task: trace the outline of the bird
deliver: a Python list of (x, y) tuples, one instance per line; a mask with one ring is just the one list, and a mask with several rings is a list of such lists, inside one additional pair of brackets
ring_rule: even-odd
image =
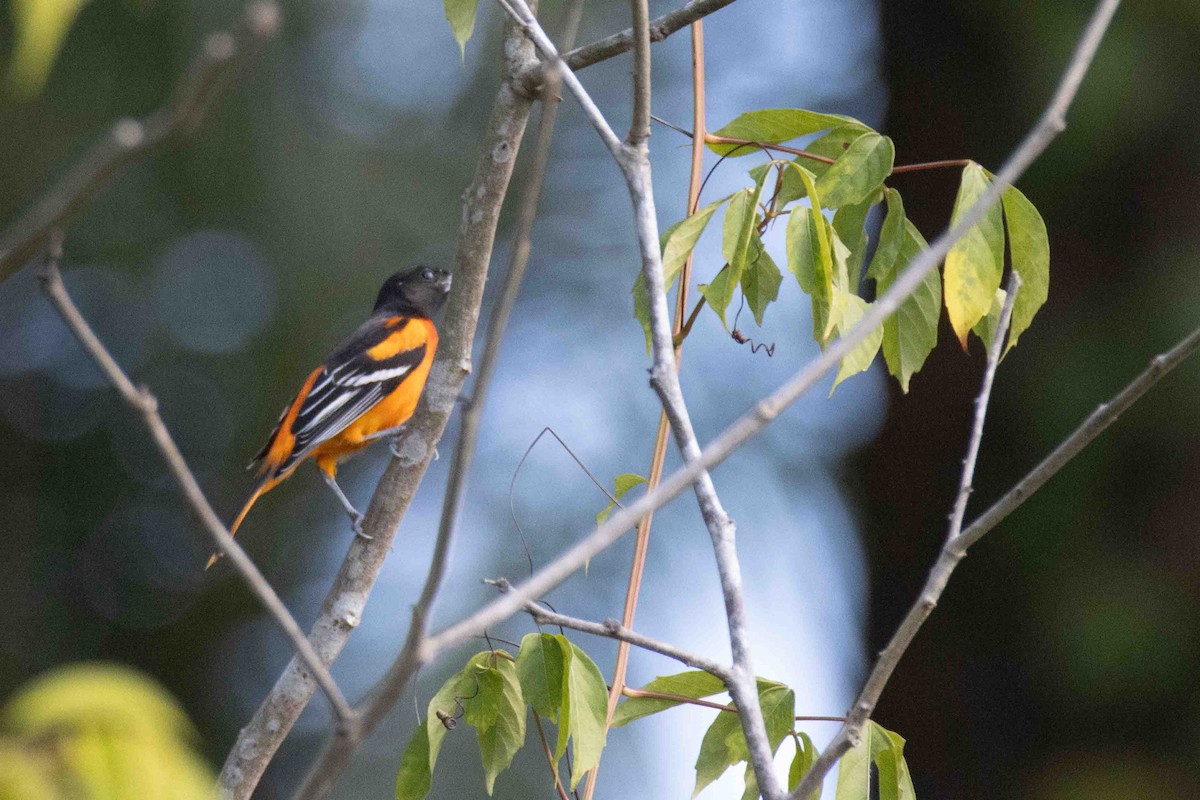
[[(266, 443), (246, 468), (258, 467), (256, 483), (228, 531), (234, 535), (257, 500), (292, 475), (301, 462), (311, 457), (350, 518), (356, 534), (367, 539), (362, 527), (363, 516), (346, 497), (335, 479), (339, 462), (377, 440), (397, 434), (412, 415), (425, 385), (438, 343), (438, 333), (431, 317), (441, 308), (449, 292), (452, 278), (448, 271), (421, 265), (392, 275), (382, 285), (369, 318), (310, 372), (294, 399), (284, 409)], [(209, 570), (222, 554), (212, 554), (205, 568)]]

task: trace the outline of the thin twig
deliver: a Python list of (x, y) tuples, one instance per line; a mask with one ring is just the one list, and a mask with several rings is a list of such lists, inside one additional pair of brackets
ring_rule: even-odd
[(556, 790), (559, 796), (560, 800), (570, 800), (570, 797), (562, 783), (553, 754), (546, 736), (542, 722), (539, 714), (534, 713), (533, 718), (548, 764), (552, 774)]
[(210, 34), (185, 72), (169, 103), (141, 119), (125, 118), (114, 123), (108, 132), (97, 140), (61, 179), (0, 235), (0, 283), (5, 280), (46, 247), (51, 229), (61, 228), (86, 207), (103, 186), (120, 175), (131, 165), (176, 136), (193, 131), (228, 84), (237, 67), (255, 54), (267, 40), (273, 37), (280, 27), (281, 12), (274, 0), (257, 0), (247, 5), (233, 29)]
[[(641, 698), (660, 699), (704, 707), (727, 712), (737, 712), (737, 708), (733, 705), (723, 704), (702, 699), (658, 691), (625, 687), (622, 692), (624, 696), (632, 698)], [(844, 722), (846, 717), (834, 716), (797, 715), (792, 718), (796, 721)]]
[(641, 649), (660, 654), (709, 673), (725, 681), (730, 680), (730, 669), (706, 657), (648, 637), (624, 627), (616, 619), (608, 619), (601, 623), (571, 617), (552, 611), (544, 606), (531, 601), (525, 604), (525, 609), (539, 624), (559, 626), (589, 634), (626, 642)]
[(48, 234), (49, 253), (38, 274), (42, 289), (79, 342), (127, 404), (138, 414), (180, 488), (184, 498), (199, 518), (219, 551), (227, 555), (240, 576), (289, 640), (306, 669), (310, 671), (329, 700), (339, 724), (349, 736), (353, 734), (356, 717), (337, 685), (296, 622), (272, 587), (227, 529), (211, 506), (166, 427), (158, 411), (158, 400), (147, 388), (135, 386), (96, 335), (71, 298), (63, 282), (59, 266), (62, 258), (62, 233), (53, 227)]
[(1200, 350), (1200, 327), (1191, 333), (1170, 350), (1152, 358), (1147, 368), (1108, 402), (1100, 404), (1090, 416), (1040, 463), (975, 521), (963, 531), (954, 544), (954, 549), (963, 553), (1013, 512), (1113, 423), (1154, 385), (1190, 356)]
[[(651, 42), (658, 42), (693, 23), (731, 4), (734, 0), (691, 0), (680, 8), (650, 21), (649, 26)], [(576, 71), (634, 49), (634, 32), (631, 27), (621, 32), (565, 53), (563, 58), (569, 68)], [(539, 77), (535, 73), (521, 77), (527, 86), (536, 86)]]

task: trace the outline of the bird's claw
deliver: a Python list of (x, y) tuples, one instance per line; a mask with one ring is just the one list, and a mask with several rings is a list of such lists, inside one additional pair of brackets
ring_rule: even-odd
[(357, 513), (352, 516), (352, 527), (357, 537), (369, 541), (373, 540), (373, 536), (366, 533), (363, 527), (363, 522), (366, 516), (361, 513)]

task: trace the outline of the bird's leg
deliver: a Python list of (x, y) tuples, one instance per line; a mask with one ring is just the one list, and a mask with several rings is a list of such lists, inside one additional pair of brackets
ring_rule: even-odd
[(335, 477), (322, 470), (321, 473), (326, 483), (335, 494), (352, 521), (352, 526), (357, 536), (367, 540), (374, 538), (364, 532), (363, 525), (364, 515), (356, 509), (345, 495), (336, 481)]

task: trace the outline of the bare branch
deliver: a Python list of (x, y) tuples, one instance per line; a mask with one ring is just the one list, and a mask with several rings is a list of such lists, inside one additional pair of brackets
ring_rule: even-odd
[[(363, 525), (372, 540), (354, 539), (310, 637), (328, 664), (337, 658), (356, 626), (402, 520), (424, 476), (471, 366), (472, 347), (500, 211), (531, 109), (531, 98), (515, 87), (512, 77), (535, 62), (531, 49), (519, 33), (511, 29), (505, 34), (506, 80), (499, 89), (481, 145), (472, 184), (465, 190), (454, 272), (455, 281), (439, 331), (441, 343), (419, 407), (405, 428), (405, 439), (377, 485)], [(248, 799), (274, 754), (311, 697), (314, 688), (293, 662), (279, 679), (229, 753), (220, 778), (223, 789), (237, 800)], [(364, 737), (378, 724), (420, 666), (422, 649), (416, 646), (426, 630), (432, 603), (445, 571), (450, 543), (449, 536), (438, 537), (422, 596), (413, 609), (412, 622), (402, 656), (386, 674), (380, 691), (363, 704), (359, 726)], [(319, 759), (300, 790), (300, 797), (319, 797), (327, 793), (359, 743), (348, 737), (337, 737)]]
[(1111, 400), (1098, 406), (1094, 412), (1048, 456), (964, 531), (955, 543), (955, 549), (963, 553), (1013, 512), (1113, 423), (1151, 388), (1186, 359), (1200, 349), (1200, 328), (1191, 333), (1170, 350), (1153, 358), (1147, 368)]
[[(731, 4), (734, 0), (691, 0), (680, 8), (649, 22), (650, 42), (658, 42), (693, 23)], [(563, 55), (563, 59), (571, 70), (577, 71), (633, 49), (634, 39), (633, 27), (621, 32), (584, 46), (573, 49)], [(545, 67), (539, 64), (520, 76), (521, 84), (531, 93), (537, 93), (543, 81), (542, 71)]]
[[(635, 632), (614, 619), (608, 619), (601, 623), (594, 622), (564, 615), (534, 601), (524, 603), (524, 609), (539, 624), (562, 627), (594, 635), (618, 640), (646, 650), (666, 656), (725, 680), (729, 677), (730, 669), (703, 656), (689, 652), (670, 644), (659, 641)], [(485, 581), (505, 593), (512, 590), (511, 584), (503, 578)]]
[(39, 272), (38, 277), (44, 292), (82, 346), (129, 406), (138, 413), (190, 506), (198, 516), (219, 550), (229, 557), (236, 570), (292, 644), (299, 658), (328, 698), (341, 727), (351, 731), (355, 724), (355, 715), (330, 674), (277, 594), (215, 513), (158, 413), (157, 398), (147, 389), (133, 384), (93, 331), (66, 290), (59, 267), (62, 256), (62, 233), (53, 228), (49, 233), (49, 255)]
[(250, 59), (280, 27), (281, 12), (274, 0), (257, 0), (247, 5), (234, 29), (210, 34), (186, 71), (170, 103), (141, 119), (125, 118), (117, 121), (67, 172), (58, 183), (0, 235), (0, 283), (5, 280), (46, 247), (51, 229), (61, 227), (88, 205), (98, 191), (132, 164), (174, 137), (194, 130), (225, 87), (240, 64)]
[(650, 135), (651, 67), (649, 16), (647, 0), (631, 0), (634, 38), (634, 55), (633, 108), (631, 124), (626, 140), (628, 146), (637, 147), (643, 144)]

